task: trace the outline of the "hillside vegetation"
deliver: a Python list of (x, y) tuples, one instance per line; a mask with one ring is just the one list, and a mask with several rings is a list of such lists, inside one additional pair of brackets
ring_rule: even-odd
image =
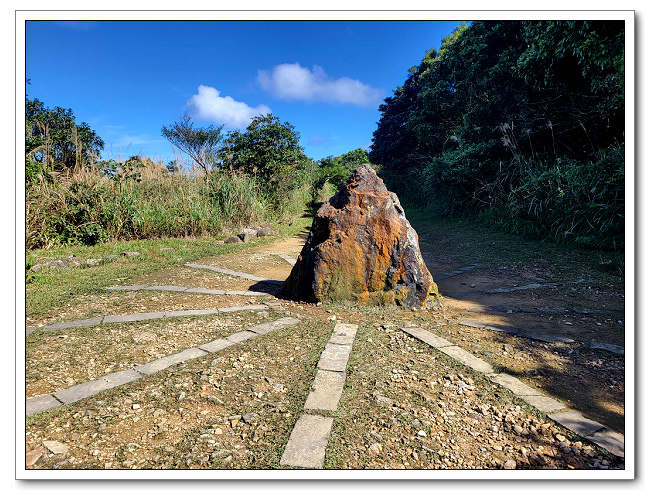
[(337, 185), (345, 181), (357, 164), (368, 161), (365, 151), (359, 149), (338, 157), (329, 157), (317, 163), (305, 156), (299, 144), (299, 135), (292, 126), (271, 115), (256, 117), (246, 131), (223, 136), (219, 127), (195, 128), (187, 114), (171, 126), (162, 128), (163, 135), (192, 159), (191, 168), (181, 168), (177, 159), (166, 164), (138, 155), (123, 161), (98, 159), (103, 142), (85, 123), (77, 125), (71, 110), (47, 109), (39, 100), (27, 100), (26, 128), (26, 246), (28, 250), (64, 244), (95, 244), (109, 241), (174, 237), (213, 236), (238, 229), (247, 224), (265, 222), (288, 224), (334, 194)]
[(49, 108), (37, 99), (26, 98), (26, 246), (27, 250), (71, 243), (93, 244), (115, 240), (216, 235), (255, 222), (289, 223), (331, 196), (360, 163), (372, 162), (388, 185), (404, 202), (425, 210), (431, 219), (445, 216), (469, 218), (527, 236), (599, 249), (624, 250), (624, 22), (604, 21), (552, 21), (548, 22), (486, 21), (463, 24), (442, 41), (440, 50), (430, 49), (419, 64), (409, 69), (407, 78), (379, 108), (381, 114), (369, 153), (359, 148), (337, 157), (330, 156), (316, 161), (305, 155), (294, 127), (272, 115), (257, 116), (245, 130), (223, 133), (223, 126), (195, 127), (188, 114), (160, 131), (191, 163), (186, 168), (179, 159), (163, 164), (138, 154), (125, 160), (99, 160), (105, 142), (85, 123), (77, 124), (72, 109)]
[(430, 49), (419, 64), (409, 69), (406, 81), (380, 106), (381, 117), (373, 137), (370, 160), (383, 166), (382, 175), (391, 189), (428, 208), (433, 214), (476, 218), (525, 235), (595, 248), (623, 250), (624, 242), (624, 25), (623, 21), (486, 21), (462, 25), (443, 40), (440, 50)]

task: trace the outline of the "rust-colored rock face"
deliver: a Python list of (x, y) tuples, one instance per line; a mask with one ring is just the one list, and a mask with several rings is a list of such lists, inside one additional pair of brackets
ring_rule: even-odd
[(307, 242), (284, 285), (284, 294), (293, 299), (307, 302), (352, 300), (364, 305), (395, 304), (412, 309), (434, 307), (438, 305), (438, 290), (421, 256), (417, 235), (408, 222), (396, 195), (387, 190), (383, 182), (369, 165), (362, 165), (356, 170), (343, 188), (317, 211)]

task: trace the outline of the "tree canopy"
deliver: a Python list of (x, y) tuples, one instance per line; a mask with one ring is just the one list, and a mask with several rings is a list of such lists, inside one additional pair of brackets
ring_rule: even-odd
[(223, 138), (222, 130), (224, 126), (195, 127), (191, 120), (191, 116), (186, 112), (181, 118), (170, 126), (163, 126), (161, 130), (162, 135), (173, 145), (185, 153), (206, 173), (211, 169), (219, 166), (218, 154)]
[(337, 157), (329, 156), (322, 159), (318, 162), (319, 171), (318, 176), (317, 188), (321, 187), (325, 182), (329, 182), (337, 189), (341, 187), (349, 178), (353, 171), (362, 164), (370, 162), (367, 155), (367, 151), (361, 148), (358, 148)]
[(468, 26), (463, 24), (443, 40), (439, 51), (428, 50), (419, 65), (408, 70), (406, 79), (380, 107), (381, 116), (374, 133), (369, 159), (382, 167), (382, 175), (394, 190), (415, 196), (441, 213), (460, 214), (499, 206), (512, 208), (519, 188), (531, 180), (530, 174), (558, 170), (557, 165), (598, 163), (611, 148), (621, 148), (624, 142), (624, 23), (617, 21), (477, 21)]
[(258, 176), (264, 179), (269, 179), (287, 172), (308, 160), (303, 149), (299, 144), (300, 136), (293, 125), (287, 122), (282, 123), (279, 118), (271, 114), (255, 116), (244, 132), (234, 131), (230, 133), (221, 150), (221, 154), (226, 160), (226, 164), (235, 170)]
[(47, 171), (66, 172), (81, 164), (90, 162), (93, 158), (97, 158), (104, 147), (104, 142), (90, 126), (84, 122), (77, 124), (72, 110), (59, 107), (52, 109), (47, 108), (40, 100), (26, 98), (26, 144), (26, 171), (28, 183), (39, 171)]

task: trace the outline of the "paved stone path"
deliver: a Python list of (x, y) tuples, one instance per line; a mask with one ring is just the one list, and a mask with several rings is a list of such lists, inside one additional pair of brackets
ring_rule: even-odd
[(624, 436), (599, 423), (586, 418), (577, 412), (573, 411), (567, 411), (566, 407), (560, 402), (547, 396), (523, 383), (514, 377), (504, 373), (495, 373), (492, 366), (488, 363), (474, 356), (460, 347), (447, 340), (421, 328), (413, 327), (401, 329), (406, 333), (424, 342), (472, 369), (483, 374), (491, 381), (507, 389), (528, 404), (546, 414), (551, 419), (586, 439), (604, 448), (610, 452), (620, 457), (624, 457)]
[(266, 278), (250, 274), (206, 265), (194, 264), (184, 264), (188, 267), (199, 269), (205, 269), (224, 274), (242, 278), (247, 279), (253, 281), (269, 283), (275, 284), (280, 286), (284, 283), (283, 281), (273, 280)]
[(574, 343), (575, 340), (565, 336), (547, 334), (522, 330), (516, 327), (485, 323), (484, 322), (466, 319), (459, 321), (459, 325), (481, 329), (485, 329), (493, 331), (506, 333), (544, 342), (553, 343)]
[[(315, 379), (304, 406), (304, 410), (312, 410), (332, 412), (336, 411), (345, 384), (347, 363), (358, 327), (358, 325), (339, 323), (335, 324), (333, 335), (326, 345), (318, 363)], [(318, 469), (323, 467), (326, 449), (334, 418), (329, 416), (313, 415), (307, 412), (301, 415), (293, 429), (286, 447), (280, 461), (280, 465)]]
[(122, 315), (110, 315), (59, 323), (52, 324), (41, 327), (31, 327), (26, 329), (26, 336), (39, 328), (45, 331), (49, 331), (58, 330), (75, 327), (95, 326), (101, 324), (142, 321), (157, 319), (163, 319), (182, 316), (195, 316), (216, 314), (250, 310), (262, 310), (270, 307), (266, 304), (256, 304), (244, 306), (235, 306), (203, 310), (185, 310), (154, 312), (141, 313)]
[(468, 266), (462, 268), (438, 275), (432, 277), (435, 283), (436, 282), (458, 275), (476, 268), (482, 265), (479, 263), (475, 263)]
[(525, 285), (510, 287), (505, 287), (493, 289), (481, 290), (473, 290), (448, 294), (449, 297), (454, 298), (465, 296), (471, 296), (487, 294), (505, 293), (535, 289), (552, 286), (558, 286), (570, 284), (575, 284), (584, 282), (586, 280), (581, 279), (574, 281), (553, 282), (545, 283), (534, 283)]
[[(575, 340), (561, 335), (553, 335), (523, 330), (515, 327), (485, 323), (484, 322), (466, 319), (459, 321), (460, 325), (481, 329), (485, 329), (498, 332), (502, 332), (538, 341), (550, 343), (575, 343)], [(624, 347), (616, 345), (596, 342), (589, 342), (584, 344), (587, 348), (605, 350), (620, 355), (624, 355)]]
[(108, 287), (107, 290), (153, 290), (177, 292), (193, 293), (219, 295), (259, 296), (268, 295), (264, 292), (248, 291), (231, 291), (214, 289), (198, 288), (185, 287), (170, 285), (156, 285), (152, 286), (142, 285), (127, 285), (125, 286), (120, 286)]
[(482, 311), (480, 312), (491, 311), (517, 313), (533, 313), (556, 314), (565, 314), (569, 313), (582, 314), (597, 314), (619, 316), (624, 316), (625, 312), (621, 310), (598, 309), (582, 308), (573, 308), (569, 309), (562, 307), (530, 307), (499, 305), (492, 305), (488, 306), (482, 305), (476, 305), (468, 308), (473, 311)]
[[(138, 321), (180, 316), (215, 314), (223, 312), (231, 312), (239, 310), (262, 309), (267, 306), (243, 306), (243, 308), (223, 308), (207, 310), (198, 310), (142, 313), (129, 315), (97, 317), (49, 325), (41, 328), (45, 331), (75, 327), (94, 326), (103, 323)], [(116, 292), (122, 290), (126, 291), (153, 290), (175, 292), (221, 295), (248, 296), (267, 296), (265, 292), (249, 291), (234, 291), (200, 288), (185, 287), (173, 285), (122, 285), (105, 288)], [(268, 279), (250, 274), (199, 264), (186, 264), (187, 267), (198, 269), (206, 269), (220, 273), (257, 281), (281, 285), (283, 282)], [(27, 336), (41, 327), (29, 327), (25, 329)], [(279, 255), (286, 260), (292, 258), (286, 255)]]
[[(279, 465), (317, 469), (322, 468), (334, 418), (329, 416), (313, 415), (309, 411), (326, 412), (336, 411), (345, 383), (347, 363), (359, 325), (335, 323), (333, 335), (321, 354), (313, 384), (304, 406), (304, 412), (295, 424)], [(419, 327), (408, 327), (401, 330), (435, 348), (508, 390), (561, 425), (618, 456), (624, 457), (624, 436), (574, 411), (568, 411), (562, 403), (547, 396), (505, 373), (495, 373), (491, 365), (447, 340)], [(284, 317), (275, 321), (258, 325), (222, 338), (119, 372), (114, 373), (49, 394), (34, 397), (26, 401), (26, 416), (86, 398), (105, 390), (123, 385), (180, 363), (216, 352), (249, 339), (300, 322), (295, 317)], [(74, 327), (92, 326), (104, 323), (126, 322), (183, 316), (200, 315), (270, 308), (277, 311), (285, 310), (276, 301), (264, 304), (203, 310), (169, 311), (98, 317), (44, 326), (45, 331)], [(571, 338), (523, 331), (517, 328), (463, 319), (459, 325), (500, 331), (546, 342), (575, 342)], [(223, 295), (237, 295), (258, 296), (267, 294), (259, 292), (236, 292), (165, 285), (159, 286), (132, 285), (111, 287), (110, 290), (154, 290)], [(474, 295), (486, 293), (501, 293), (577, 282), (534, 284), (517, 287), (459, 293), (450, 296)], [(197, 264), (185, 264), (192, 268), (206, 269), (255, 281), (273, 282), (265, 278), (235, 271)], [(469, 266), (434, 277), (435, 282), (478, 267), (480, 262)], [(624, 354), (623, 347), (606, 344), (591, 343), (591, 347)], [(296, 260), (286, 254), (278, 255), (293, 265)], [(27, 328), (27, 335), (38, 328)]]
[(284, 254), (276, 254), (280, 257), (286, 261), (292, 266), (296, 264), (297, 260), (297, 259), (288, 255)]
[(284, 317), (277, 320), (252, 327), (247, 330), (234, 333), (228, 337), (217, 339), (211, 342), (187, 349), (177, 353), (125, 370), (109, 374), (98, 379), (79, 384), (53, 393), (34, 397), (26, 400), (26, 415), (33, 414), (86, 398), (103, 391), (129, 383), (144, 376), (153, 374), (177, 364), (213, 353), (254, 337), (262, 335), (301, 322), (297, 318), (289, 317)]

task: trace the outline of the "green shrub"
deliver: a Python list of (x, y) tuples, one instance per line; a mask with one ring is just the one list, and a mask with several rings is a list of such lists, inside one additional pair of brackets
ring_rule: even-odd
[(276, 176), (269, 181), (240, 172), (216, 170), (200, 176), (169, 175), (168, 170), (132, 159), (109, 177), (97, 170), (93, 176), (87, 175), (83, 181), (73, 182), (64, 178), (54, 182), (39, 181), (26, 188), (26, 245), (29, 250), (59, 244), (79, 243), (93, 245), (104, 241), (155, 238), (218, 235), (253, 223), (272, 222), (289, 222), (302, 215), (312, 199), (311, 181), (313, 173), (308, 165), (300, 169), (293, 169), (284, 176)]
[(422, 182), (414, 184), (414, 191), (425, 204), (436, 209), (442, 215), (465, 215), (469, 210), (491, 205), (495, 203), (495, 196), (502, 194), (502, 190), (492, 189), (486, 189), (486, 186), (494, 186), (500, 183), (502, 173), (501, 162), (492, 158), (498, 158), (503, 149), (502, 142), (494, 140), (488, 142), (463, 146), (453, 150), (447, 151), (431, 160), (422, 170)]
[(242, 225), (263, 219), (267, 216), (268, 208), (266, 197), (255, 178), (251, 177), (246, 174), (226, 171), (213, 171), (203, 178), (204, 182), (199, 184), (198, 194), (200, 199), (194, 200), (195, 216), (200, 216), (205, 220), (221, 220), (230, 221), (236, 225)]
[(549, 237), (560, 242), (570, 242), (589, 248), (613, 250), (624, 250), (624, 218), (624, 148), (610, 148), (602, 152), (598, 160), (591, 163), (560, 159), (553, 167), (529, 172), (520, 186), (511, 193), (509, 200), (509, 210), (520, 231), (529, 236), (540, 238)]

